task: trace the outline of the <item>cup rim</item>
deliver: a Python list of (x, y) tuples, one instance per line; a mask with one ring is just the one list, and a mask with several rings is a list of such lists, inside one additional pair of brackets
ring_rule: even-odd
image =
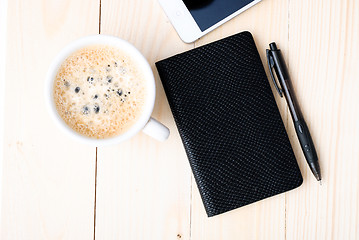
[[(151, 68), (145, 57), (130, 43), (125, 40), (114, 36), (98, 34), (99, 35), (90, 35), (76, 40), (67, 45), (59, 52), (51, 63), (48, 69), (45, 80), (45, 100), (47, 107), (47, 109), (58, 128), (59, 128), (69, 136), (85, 144), (96, 146), (102, 146), (115, 144), (126, 140), (137, 134), (147, 123), (152, 113), (155, 101), (155, 79)], [(109, 138), (99, 139), (87, 137), (77, 132), (67, 125), (65, 121), (62, 119), (57, 110), (54, 102), (53, 91), (54, 80), (60, 66), (71, 54), (80, 49), (90, 45), (102, 45), (102, 44), (114, 47), (118, 47), (127, 54), (131, 56), (135, 61), (135, 62), (140, 64), (140, 68), (143, 70), (146, 81), (147, 87), (146, 86), (147, 94), (144, 109), (139, 119), (125, 132), (119, 135)]]

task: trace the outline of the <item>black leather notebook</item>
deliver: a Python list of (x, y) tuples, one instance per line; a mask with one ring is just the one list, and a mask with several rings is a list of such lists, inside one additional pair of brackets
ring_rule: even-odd
[(171, 57), (156, 63), (157, 68), (185, 149), (208, 216), (213, 216), (295, 188), (301, 185), (303, 180), (286, 132), (252, 35), (248, 32), (243, 32)]

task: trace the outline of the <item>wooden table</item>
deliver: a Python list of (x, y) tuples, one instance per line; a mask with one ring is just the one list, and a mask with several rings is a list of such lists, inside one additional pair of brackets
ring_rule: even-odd
[[(6, 33), (6, 52), (1, 52), (6, 64), (0, 76), (5, 88), (3, 115), (3, 139), (1, 239), (180, 239), (359, 239), (359, 2), (355, 0), (265, 0), (193, 44), (185, 44), (179, 38), (156, 0), (10, 0), (6, 2), (2, 0), (1, 5), (7, 14)], [(265, 63), (265, 51), (270, 41), (276, 41), (281, 49), (287, 62), (297, 96), (317, 147), (323, 176), (323, 186), (318, 184), (309, 170), (299, 146), (285, 101), (274, 92), (304, 179), (303, 185), (297, 189), (212, 218), (207, 218), (160, 81), (154, 65), (156, 61), (248, 29), (254, 36), (263, 61)], [(165, 123), (171, 129), (171, 137), (164, 143), (159, 143), (142, 134), (120, 145), (98, 148), (82, 145), (66, 136), (56, 128), (46, 111), (43, 97), (44, 77), (50, 62), (65, 45), (80, 37), (97, 33), (114, 35), (127, 40), (136, 46), (146, 57), (155, 73), (158, 92), (153, 116)]]

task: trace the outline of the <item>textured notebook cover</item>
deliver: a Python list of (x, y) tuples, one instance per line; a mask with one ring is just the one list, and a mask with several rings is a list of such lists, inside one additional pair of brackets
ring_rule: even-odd
[(157, 68), (167, 96), (173, 115), (181, 137), (196, 181), (208, 216), (213, 216), (257, 201), (295, 188), (301, 185), (303, 180), (269, 84), (259, 55), (252, 36), (249, 32), (243, 32), (181, 54), (176, 55), (156, 63)]

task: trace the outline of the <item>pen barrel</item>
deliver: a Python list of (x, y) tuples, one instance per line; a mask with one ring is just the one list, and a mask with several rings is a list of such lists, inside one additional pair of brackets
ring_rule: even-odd
[[(271, 50), (271, 54), (272, 54), (275, 65), (276, 66), (275, 69), (277, 76), (278, 77), (280, 81), (283, 81), (285, 79), (289, 79), (288, 69), (287, 68), (285, 63), (284, 58), (280, 50), (278, 49), (274, 49), (276, 50)], [(281, 82), (280, 82), (281, 84), (283, 83)]]
[(307, 162), (309, 166), (315, 177), (319, 180), (321, 179), (320, 173), (320, 169), (319, 167), (317, 154), (308, 128), (307, 125), (303, 119), (301, 119), (294, 122), (296, 132), (303, 152)]
[(281, 88), (286, 99), (290, 110), (290, 112), (294, 122), (297, 121), (302, 118), (300, 110), (298, 106), (297, 101), (292, 91), (293, 87), (292, 87), (287, 68), (283, 57), (280, 50), (276, 48), (277, 47), (272, 45), (271, 48), (276, 50), (271, 50), (272, 57), (275, 64), (274, 65), (274, 69), (276, 73), (278, 79), (281, 86)]
[(307, 126), (304, 120), (297, 120), (299, 121), (295, 121), (295, 127), (300, 144), (306, 159), (307, 159), (308, 163), (316, 161), (318, 161), (318, 159), (313, 142)]

